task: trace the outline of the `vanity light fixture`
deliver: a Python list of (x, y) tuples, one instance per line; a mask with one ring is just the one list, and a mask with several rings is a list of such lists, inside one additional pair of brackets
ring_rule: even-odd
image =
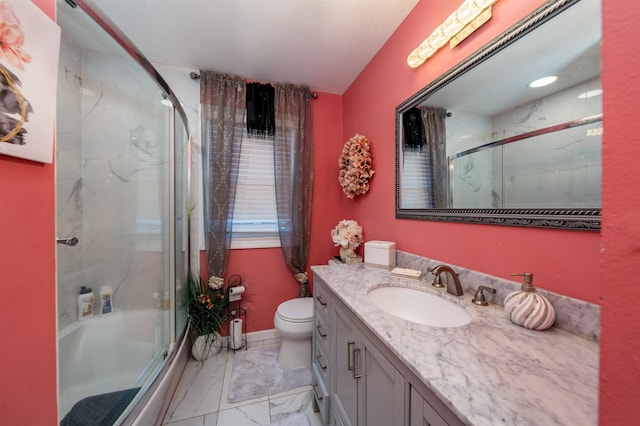
[(529, 87), (534, 88), (544, 87), (553, 83), (557, 80), (557, 76), (546, 76), (533, 81), (529, 85)]
[(450, 42), (450, 48), (453, 48), (491, 18), (492, 14), (492, 6), (499, 0), (465, 0), (463, 4), (452, 14), (426, 39), (408, 56), (407, 62), (410, 67), (416, 68), (448, 42)]

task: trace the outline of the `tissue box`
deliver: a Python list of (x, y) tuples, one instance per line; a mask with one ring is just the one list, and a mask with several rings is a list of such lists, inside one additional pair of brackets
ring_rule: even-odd
[(364, 254), (364, 261), (366, 266), (371, 266), (390, 270), (396, 267), (396, 246), (395, 242), (381, 241), (370, 241), (365, 243)]

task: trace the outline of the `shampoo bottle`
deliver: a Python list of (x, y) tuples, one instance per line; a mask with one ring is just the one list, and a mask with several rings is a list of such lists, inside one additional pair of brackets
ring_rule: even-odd
[(100, 288), (101, 308), (101, 314), (102, 316), (111, 314), (113, 312), (112, 299), (112, 287), (107, 285)]
[(89, 288), (82, 286), (79, 293), (77, 302), (78, 308), (78, 320), (85, 320), (89, 318), (93, 317), (94, 301), (94, 296), (91, 288)]

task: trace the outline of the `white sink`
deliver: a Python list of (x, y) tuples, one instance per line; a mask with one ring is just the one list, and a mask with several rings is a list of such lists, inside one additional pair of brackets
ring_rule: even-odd
[(394, 286), (382, 286), (371, 289), (367, 295), (368, 300), (376, 306), (390, 314), (405, 320), (435, 327), (456, 327), (463, 326), (471, 322), (471, 317), (465, 309), (436, 295), (410, 288)]

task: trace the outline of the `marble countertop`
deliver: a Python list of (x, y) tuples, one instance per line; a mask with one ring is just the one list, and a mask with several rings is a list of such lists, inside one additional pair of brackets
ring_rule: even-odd
[[(432, 287), (429, 281), (395, 277), (387, 271), (358, 264), (315, 266), (311, 268), (337, 296), (396, 356), (464, 422), (471, 425), (598, 425), (598, 390), (599, 348), (597, 343), (553, 327), (544, 331), (533, 331), (515, 325), (506, 316), (502, 307), (494, 304), (484, 307), (473, 304), (471, 294), (455, 297)], [(366, 295), (369, 289), (381, 285), (395, 285), (421, 289), (437, 294), (464, 307), (473, 319), (469, 325), (453, 328), (436, 328), (403, 320), (385, 312), (368, 302)]]

